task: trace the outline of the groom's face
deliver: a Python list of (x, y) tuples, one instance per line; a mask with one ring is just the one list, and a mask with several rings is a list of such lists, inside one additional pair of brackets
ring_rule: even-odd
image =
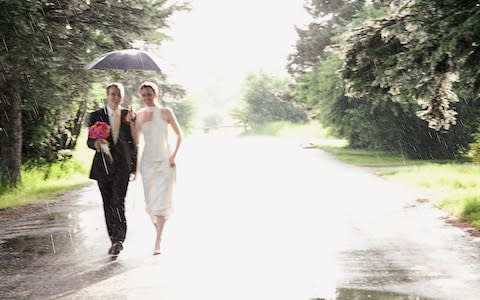
[(121, 92), (118, 87), (114, 86), (110, 86), (107, 93), (108, 105), (113, 109), (117, 109), (118, 107), (121, 103), (123, 99)]

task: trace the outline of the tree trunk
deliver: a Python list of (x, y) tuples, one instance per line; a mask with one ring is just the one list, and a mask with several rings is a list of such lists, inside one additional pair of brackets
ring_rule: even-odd
[(0, 177), (0, 181), (1, 185), (15, 187), (21, 180), (22, 143), (22, 117), (21, 108), (20, 83), (17, 79), (12, 81), (7, 81), (4, 87), (7, 92), (5, 97), (2, 97), (1, 101), (0, 122), (1, 131), (0, 140), (0, 166), (1, 170)]
[(76, 146), (77, 141), (81, 131), (81, 129), (84, 123), (84, 120), (87, 109), (87, 98), (85, 95), (79, 108), (76, 114), (75, 118), (72, 122), (72, 125), (70, 129), (71, 134), (71, 138), (67, 144), (65, 148), (73, 150)]

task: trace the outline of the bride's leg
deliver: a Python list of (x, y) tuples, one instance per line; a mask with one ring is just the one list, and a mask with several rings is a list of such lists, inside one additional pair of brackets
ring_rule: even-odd
[(160, 245), (163, 229), (164, 225), (166, 220), (164, 216), (154, 216), (154, 224), (156, 231), (156, 238), (155, 243), (154, 250), (153, 254), (156, 255), (156, 254), (160, 254)]

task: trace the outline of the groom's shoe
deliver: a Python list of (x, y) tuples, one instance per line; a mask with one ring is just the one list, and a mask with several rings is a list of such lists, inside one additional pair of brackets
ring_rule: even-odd
[(109, 254), (115, 256), (117, 256), (123, 249), (123, 247), (122, 242), (114, 242), (109, 250)]

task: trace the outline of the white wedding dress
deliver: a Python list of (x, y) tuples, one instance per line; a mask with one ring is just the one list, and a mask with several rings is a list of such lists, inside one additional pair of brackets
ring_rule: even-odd
[(146, 114), (153, 113), (151, 120), (145, 121), (140, 124), (140, 131), (143, 137), (143, 142), (140, 160), (140, 174), (142, 179), (145, 198), (145, 206), (147, 213), (153, 216), (161, 216), (168, 217), (172, 211), (172, 199), (176, 176), (175, 167), (170, 167), (169, 161), (170, 153), (170, 148), (168, 142), (168, 124), (163, 118), (159, 107), (146, 107), (140, 110), (138, 114)]

